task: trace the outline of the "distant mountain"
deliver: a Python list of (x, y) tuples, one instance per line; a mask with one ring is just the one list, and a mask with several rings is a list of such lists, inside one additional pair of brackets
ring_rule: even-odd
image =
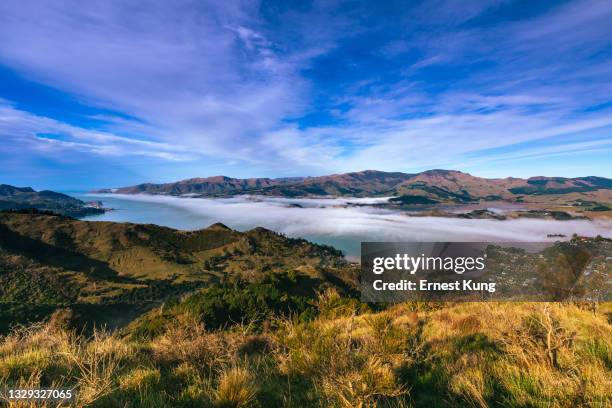
[(127, 187), (108, 189), (94, 190), (95, 193), (145, 194), (188, 195), (206, 197), (230, 196), (240, 194), (259, 194), (263, 195), (292, 197), (305, 196), (358, 196), (377, 195), (388, 191), (401, 182), (408, 179), (410, 175), (402, 173), (391, 173), (370, 170), (361, 172), (314, 177), (276, 178), (278, 179), (264, 178), (237, 179), (223, 176), (217, 176), (205, 178), (194, 178), (171, 183), (158, 184), (148, 183)]
[(418, 195), (443, 201), (467, 202), (477, 200), (515, 200), (524, 196), (537, 195), (554, 195), (612, 189), (612, 180), (599, 177), (566, 178), (558, 177), (533, 177), (526, 179), (507, 177), (509, 178), (490, 179), (477, 177), (459, 171), (445, 170), (431, 170), (417, 174), (393, 188), (397, 195)]
[(16, 210), (33, 209), (45, 211), (51, 211), (59, 214), (76, 217), (93, 214), (103, 213), (105, 211), (100, 208), (89, 207), (85, 202), (67, 195), (47, 190), (40, 191), (36, 191), (30, 187), (17, 187), (0, 183), (0, 210)]
[(114, 189), (106, 189), (93, 191), (100, 193), (109, 193), (134, 194), (142, 193), (153, 194), (184, 195), (201, 195), (205, 196), (228, 195), (238, 194), (252, 190), (278, 185), (285, 183), (293, 183), (302, 180), (284, 179), (254, 178), (248, 179), (239, 179), (222, 176), (215, 176), (206, 178), (194, 178), (171, 183), (158, 184), (148, 183)]
[(563, 178), (559, 177), (533, 177), (528, 179), (514, 178), (490, 179), (478, 177), (458, 171), (437, 169), (414, 174), (368, 170), (360, 172), (313, 177), (273, 179), (265, 178), (238, 179), (221, 176), (189, 179), (173, 183), (157, 184), (150, 183), (121, 188), (97, 190), (98, 193), (145, 194), (187, 195), (201, 197), (217, 197), (247, 194), (287, 197), (337, 196), (367, 197), (382, 196), (405, 196), (418, 198), (403, 200), (407, 202), (467, 202), (479, 200), (520, 200), (527, 196), (581, 193), (602, 190), (612, 190), (612, 180), (600, 177)]

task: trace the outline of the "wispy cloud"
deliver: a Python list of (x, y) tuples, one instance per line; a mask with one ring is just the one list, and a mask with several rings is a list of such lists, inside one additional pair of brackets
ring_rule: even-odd
[(146, 156), (172, 160), (186, 160), (193, 157), (185, 147), (159, 142), (119, 136), (111, 133), (77, 127), (52, 119), (31, 114), (0, 101), (0, 135), (3, 139), (0, 143), (0, 151), (10, 146), (18, 146), (40, 151), (70, 149), (114, 156)]
[[(417, 5), (372, 7), (366, 3), (317, 1), (297, 7), (283, 3), (261, 3), (250, 1), (151, 1), (136, 5), (121, 1), (59, 2), (6, 0), (0, 3), (0, 62), (29, 80), (56, 88), (101, 113), (86, 117), (97, 121), (95, 126), (31, 112), (21, 100), (0, 103), (0, 149), (12, 149), (18, 144), (37, 152), (84, 151), (102, 157), (141, 156), (163, 161), (185, 161), (185, 177), (195, 175), (203, 161), (238, 164), (247, 172), (271, 175), (310, 174), (364, 169), (405, 170), (427, 167), (460, 166), (467, 170), (514, 157), (551, 157), (592, 148), (610, 149), (612, 118), (611, 30), (606, 23), (612, 16), (611, 2), (578, 0), (531, 10), (511, 1), (475, 2), (467, 6), (446, 0), (421, 2)], [(610, 174), (610, 167), (589, 173)], [(108, 108), (121, 115), (108, 115)], [(226, 172), (220, 164), (217, 173)]]
[(40, 2), (34, 7), (23, 7), (22, 3), (8, 1), (0, 5), (0, 54), (4, 63), (14, 67), (34, 79), (75, 94), (87, 103), (112, 107), (140, 119), (155, 131), (154, 136), (166, 142), (178, 143), (189, 147), (194, 153), (213, 154), (240, 154), (235, 148), (254, 133), (269, 129), (296, 107), (299, 78), (291, 78), (290, 68), (267, 52), (263, 36), (240, 25), (251, 19), (243, 14), (248, 7), (214, 2), (200, 4), (188, 2), (178, 5), (161, 2), (135, 8), (123, 2), (92, 2), (86, 7), (78, 4)]

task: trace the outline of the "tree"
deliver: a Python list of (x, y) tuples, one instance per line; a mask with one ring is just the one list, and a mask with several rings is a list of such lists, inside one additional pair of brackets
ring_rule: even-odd
[(585, 269), (592, 259), (592, 254), (586, 250), (575, 245), (565, 243), (557, 245), (552, 248), (552, 251), (547, 258), (539, 263), (537, 267), (538, 276), (541, 288), (543, 292), (551, 297), (551, 300), (558, 301), (567, 299), (571, 297), (577, 297), (585, 294), (584, 273)]

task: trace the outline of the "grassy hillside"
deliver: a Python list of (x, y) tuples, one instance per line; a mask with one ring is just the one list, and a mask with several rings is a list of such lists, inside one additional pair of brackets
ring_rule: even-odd
[[(81, 407), (437, 407), (608, 407), (612, 401), (612, 308), (610, 303), (470, 303), (408, 302), (394, 305), (366, 304), (359, 301), (356, 266), (346, 262), (335, 249), (285, 237), (261, 228), (239, 233), (219, 224), (192, 233), (151, 225), (86, 222), (56, 215), (0, 213), (0, 334), (0, 384), (21, 388), (72, 388), (77, 396), (69, 405)], [(92, 328), (105, 324), (108, 332)]]
[(188, 407), (203, 406), (226, 407), (455, 407), (607, 407), (612, 399), (612, 333), (609, 303), (595, 308), (577, 305), (536, 303), (401, 304), (376, 312), (361, 308), (358, 303), (348, 304), (332, 289), (320, 294), (315, 302), (316, 316), (308, 320), (277, 318), (264, 327), (245, 323), (221, 330), (207, 329), (187, 311), (175, 315), (171, 324), (150, 337), (98, 333), (86, 338), (63, 329), (61, 315), (46, 325), (16, 331), (0, 339), (0, 377), (6, 383), (28, 388), (51, 384), (76, 390), (75, 406), (110, 407)]
[[(58, 307), (67, 306), (78, 309), (88, 305), (125, 305), (124, 310), (141, 309), (212, 284), (233, 280), (254, 280), (272, 273), (288, 272), (309, 277), (315, 286), (326, 284), (342, 286), (355, 285), (356, 269), (343, 259), (340, 252), (332, 248), (313, 244), (301, 239), (291, 239), (261, 228), (241, 233), (218, 224), (196, 231), (180, 231), (153, 225), (146, 225), (80, 221), (71, 218), (47, 214), (10, 212), (0, 214), (0, 331), (6, 330), (8, 324), (41, 319)], [(114, 325), (114, 320), (101, 322)]]

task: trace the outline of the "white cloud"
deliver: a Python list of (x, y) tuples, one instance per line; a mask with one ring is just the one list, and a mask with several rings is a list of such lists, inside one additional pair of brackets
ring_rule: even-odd
[[(160, 2), (134, 7), (125, 2), (90, 2), (85, 6), (79, 2), (38, 2), (30, 7), (24, 7), (22, 2), (7, 1), (0, 4), (0, 61), (17, 69), (31, 78), (77, 95), (86, 102), (126, 113), (141, 120), (160, 142), (187, 145), (194, 154), (222, 155), (248, 158), (248, 152), (241, 153), (237, 146), (249, 144), (260, 133), (273, 127), (286, 115), (294, 111), (300, 92), (300, 79), (294, 76), (291, 65), (277, 59), (267, 50), (268, 44), (263, 36), (240, 25), (252, 19), (244, 13), (251, 7), (246, 4), (207, 2), (201, 4), (189, 2), (168, 3)], [(225, 28), (232, 24), (238, 27), (238, 32)]]
[(4, 103), (0, 99), (0, 135), (2, 139), (0, 143), (0, 151), (10, 145), (15, 145), (41, 151), (50, 150), (60, 151), (67, 149), (113, 156), (145, 156), (173, 160), (183, 160), (193, 157), (188, 149), (183, 146), (119, 136), (115, 134), (72, 126), (56, 120), (31, 114)]
[[(401, 30), (380, 51), (372, 50), (382, 60), (415, 54), (414, 60), (394, 72), (380, 72), (350, 81), (349, 85), (332, 84), (316, 90), (318, 80), (304, 73), (321, 62), (317, 59), (342, 50), (343, 42), (387, 31), (388, 20), (382, 19), (371, 26), (363, 23), (372, 11), (365, 7), (348, 10), (339, 2), (314, 2), (298, 10), (281, 8), (272, 18), (261, 13), (263, 5), (253, 1), (149, 2), (138, 6), (121, 1), (61, 2), (7, 0), (0, 3), (0, 62), (27, 77), (76, 96), (81, 102), (118, 112), (132, 118), (98, 115), (96, 119), (105, 122), (95, 131), (0, 104), (0, 130), (4, 138), (0, 148), (19, 141), (34, 149), (86, 151), (101, 155), (138, 155), (165, 160), (201, 161), (212, 158), (267, 169), (276, 174), (316, 174), (372, 168), (398, 170), (484, 162), (534, 155), (545, 157), (587, 147), (610, 148), (603, 139), (612, 123), (611, 109), (589, 109), (608, 102), (611, 90), (610, 62), (602, 53), (612, 39), (612, 31), (604, 24), (612, 12), (609, 1), (574, 1), (523, 21), (503, 21), (492, 26), (469, 26), (470, 20), (507, 3), (503, 1), (480, 2), (460, 6), (448, 1), (427, 2), (397, 17)], [(441, 68), (467, 73), (453, 84), (440, 84), (422, 75), (426, 69)], [(334, 122), (321, 125), (299, 122), (301, 114), (333, 112)], [(550, 139), (550, 146), (523, 148), (516, 145)], [(582, 144), (566, 137), (582, 132)], [(317, 98), (329, 101), (315, 107)], [(45, 133), (62, 135), (50, 139)]]

